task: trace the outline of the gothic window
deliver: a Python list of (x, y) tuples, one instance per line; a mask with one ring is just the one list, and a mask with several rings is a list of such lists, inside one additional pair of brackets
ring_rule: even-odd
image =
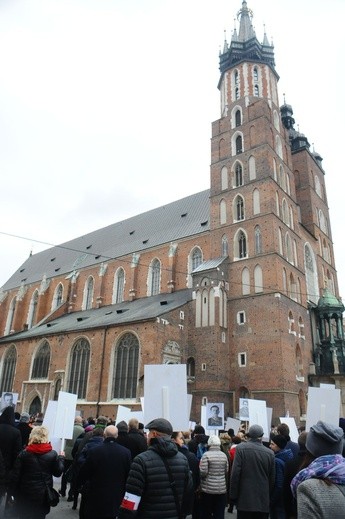
[(69, 393), (77, 394), (78, 399), (85, 399), (86, 397), (90, 357), (90, 344), (85, 338), (79, 338), (73, 347), (71, 354), (68, 389)]
[(201, 319), (201, 324), (203, 327), (209, 325), (208, 315), (209, 307), (209, 294), (208, 290), (204, 289), (202, 293), (202, 303), (201, 310), (202, 314)]
[(193, 357), (189, 357), (187, 360), (187, 367), (186, 365), (187, 373), (187, 377), (195, 377), (195, 360)]
[(282, 166), (280, 164), (279, 169), (279, 184), (284, 191), (286, 191), (286, 178), (284, 170)]
[(87, 310), (92, 308), (94, 289), (94, 280), (92, 276), (89, 276), (85, 283), (84, 290), (83, 301), (82, 308), (83, 310)]
[(327, 226), (327, 221), (322, 210), (320, 208), (318, 215), (319, 213), (319, 226), (322, 232), (324, 232), (326, 235), (328, 231)]
[(322, 198), (322, 194), (320, 181), (317, 175), (316, 174), (314, 178), (315, 184), (315, 190), (317, 194), (320, 198)]
[(294, 260), (293, 256), (291, 239), (289, 234), (287, 233), (286, 233), (285, 237), (285, 241), (286, 259), (292, 264), (294, 264)]
[(282, 160), (283, 158), (283, 153), (281, 140), (279, 136), (277, 135), (275, 139), (275, 150), (278, 155)]
[(236, 70), (234, 74), (235, 84), (237, 86), (239, 86), (239, 74), (237, 70)]
[(235, 98), (236, 100), (240, 98), (240, 94), (239, 89), (237, 86), (235, 89)]
[(0, 395), (4, 392), (12, 392), (13, 388), (13, 384), (16, 367), (17, 357), (16, 347), (12, 344), (4, 355), (1, 375), (0, 386)]
[(262, 252), (262, 241), (261, 230), (259, 226), (256, 226), (254, 231), (255, 235), (255, 254), (261, 254)]
[(222, 257), (224, 257), (228, 256), (229, 252), (228, 243), (228, 239), (226, 235), (223, 235), (222, 238)]
[(277, 171), (276, 162), (274, 158), (272, 159), (273, 161), (273, 176), (275, 181), (277, 182)]
[(253, 214), (255, 215), (260, 213), (260, 193), (258, 189), (255, 189), (253, 192)]
[(227, 152), (226, 143), (225, 139), (221, 139), (219, 143), (219, 156), (221, 160), (227, 156)]
[(278, 230), (279, 252), (282, 256), (283, 254), (283, 246), (282, 231), (280, 227)]
[(235, 169), (235, 187), (238, 187), (243, 185), (243, 172), (242, 165), (238, 162), (236, 162)]
[(122, 267), (118, 268), (115, 274), (114, 280), (113, 299), (113, 304), (115, 304), (123, 302), (124, 298), (124, 290), (125, 274), (124, 270)]
[(257, 67), (254, 67), (253, 72), (253, 77), (254, 81), (258, 81), (259, 77), (258, 75), (258, 71)]
[(243, 231), (240, 231), (239, 235), (238, 236), (238, 249), (239, 253), (238, 257), (241, 258), (245, 258), (247, 255), (247, 248), (246, 237)]
[(38, 290), (35, 290), (32, 296), (29, 307), (28, 318), (27, 320), (28, 328), (30, 328), (35, 324), (37, 312), (38, 298)]
[(120, 339), (115, 349), (114, 364), (114, 371), (112, 393), (112, 398), (121, 399), (129, 399), (136, 398), (137, 392), (138, 369), (139, 357), (139, 342), (136, 336), (132, 333), (125, 333)]
[(31, 378), (34, 379), (46, 379), (48, 376), (49, 367), (50, 363), (50, 348), (49, 344), (46, 340), (38, 349), (35, 356), (33, 364)]
[(280, 131), (279, 118), (277, 111), (276, 110), (273, 112), (274, 126), (277, 131)]
[(289, 209), (290, 217), (290, 223), (289, 221), (291, 229), (294, 229), (294, 225), (293, 212), (292, 207), (291, 205)]
[(293, 241), (293, 261), (295, 266), (298, 266), (297, 253), (297, 244), (295, 238)]
[(202, 262), (202, 253), (200, 248), (196, 247), (193, 251), (192, 256), (192, 271), (196, 269)]
[(242, 123), (241, 112), (238, 108), (238, 110), (236, 110), (235, 115), (235, 125), (236, 127), (241, 126)]
[(62, 283), (59, 283), (56, 288), (54, 294), (52, 308), (52, 310), (54, 310), (60, 306), (62, 304), (63, 300), (63, 287)]
[(263, 291), (263, 276), (262, 269), (260, 265), (256, 265), (254, 269), (254, 279), (255, 293), (259, 293)]
[(227, 190), (228, 188), (228, 172), (227, 167), (224, 166), (221, 171), (221, 189), (223, 190)]
[(220, 202), (220, 208), (219, 206), (220, 216), (220, 224), (224, 224), (227, 222), (226, 207), (226, 203), (224, 199), (223, 198)]
[(256, 178), (256, 165), (255, 158), (254, 156), (250, 156), (248, 164), (249, 166), (249, 179), (251, 180), (255, 180)]
[(295, 323), (292, 312), (290, 310), (289, 313), (288, 318), (289, 334), (293, 334), (296, 335), (295, 327)]
[(242, 271), (242, 293), (243, 295), (247, 295), (250, 294), (250, 277), (249, 270), (246, 266)]
[(256, 83), (254, 86), (254, 95), (255, 97), (259, 97), (259, 87)]
[(239, 134), (236, 138), (236, 154), (239, 154), (243, 152), (242, 136), (240, 135)]
[(279, 196), (277, 191), (276, 193), (276, 211), (278, 218), (280, 214), (279, 201)]
[(234, 206), (235, 211), (234, 220), (239, 221), (243, 220), (245, 216), (244, 215), (244, 201), (242, 197), (243, 196), (238, 195), (235, 199), (235, 208)]
[(282, 217), (283, 221), (286, 225), (290, 226), (289, 216), (289, 212), (287, 203), (285, 199), (285, 197), (282, 202)]
[(160, 284), (161, 270), (161, 266), (160, 261), (156, 258), (152, 260), (149, 269), (148, 291), (148, 295), (152, 296), (160, 293)]
[(295, 355), (296, 357), (296, 377), (299, 378), (303, 377), (303, 367), (301, 350), (299, 345), (297, 343)]
[(290, 195), (291, 193), (290, 182), (290, 178), (288, 173), (286, 173), (286, 189), (288, 194)]
[(299, 336), (301, 339), (305, 339), (305, 336), (304, 325), (302, 317), (299, 317), (298, 325), (299, 327)]
[(287, 292), (287, 276), (285, 268), (283, 268), (283, 288), (284, 292)]
[(306, 276), (307, 294), (307, 299), (317, 304), (319, 296), (318, 279), (317, 274), (316, 263), (313, 251), (308, 243), (306, 243), (304, 249), (304, 260)]
[(297, 286), (293, 275), (291, 272), (289, 280), (289, 294), (290, 298), (297, 302)]
[(16, 305), (16, 298), (14, 297), (11, 302), (10, 305), (7, 317), (6, 324), (5, 328), (4, 335), (8, 335), (11, 332), (13, 324), (15, 311)]

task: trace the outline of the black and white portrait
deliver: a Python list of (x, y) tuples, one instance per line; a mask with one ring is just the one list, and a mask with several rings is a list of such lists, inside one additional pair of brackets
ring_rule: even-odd
[(224, 404), (222, 403), (209, 403), (211, 404), (207, 404), (207, 428), (210, 429), (223, 429), (224, 425)]
[(247, 421), (249, 421), (249, 404), (248, 399), (239, 398), (239, 416), (240, 420)]
[(7, 407), (12, 406), (14, 409), (18, 398), (18, 394), (17, 393), (7, 392), (3, 392), (2, 395), (1, 399), (1, 403), (0, 410), (2, 411)]

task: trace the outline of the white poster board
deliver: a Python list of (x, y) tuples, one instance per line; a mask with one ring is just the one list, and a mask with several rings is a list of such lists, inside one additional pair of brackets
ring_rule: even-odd
[(249, 426), (257, 424), (263, 428), (264, 432), (263, 438), (269, 438), (270, 429), (268, 429), (267, 416), (266, 405), (266, 401), (260, 400), (248, 399), (249, 409)]
[(73, 439), (73, 434), (75, 415), (77, 399), (77, 395), (61, 391), (59, 393), (56, 412), (56, 417), (54, 427), (54, 431), (51, 432), (51, 436), (55, 438), (69, 439)]
[(209, 430), (207, 424), (207, 407), (206, 405), (202, 405), (201, 408), (201, 418), (200, 423), (204, 428), (205, 430), (205, 434), (209, 436), (212, 435), (218, 435), (218, 430), (212, 429)]
[(327, 389), (335, 389), (336, 387), (335, 385), (331, 384), (320, 383), (320, 388)]
[(129, 420), (133, 418), (136, 418), (140, 424), (141, 423), (144, 424), (144, 416), (142, 411), (131, 411), (128, 421)]
[(245, 421), (248, 422), (249, 420), (249, 399), (245, 398), (240, 398), (239, 401), (239, 418), (241, 421)]
[(15, 408), (18, 398), (18, 393), (8, 392), (3, 392), (1, 398), (0, 410), (2, 411), (7, 407), (11, 406)]
[[(272, 418), (273, 410), (272, 408), (267, 408), (266, 406), (267, 420), (267, 428), (269, 435), (270, 435), (272, 422)], [(270, 441), (270, 436), (266, 436), (264, 433), (263, 440), (264, 441)]]
[(49, 432), (49, 436), (50, 440), (52, 440), (55, 429), (55, 425), (57, 412), (58, 401), (49, 401), (45, 412), (43, 422), (43, 426), (47, 427), (47, 428)]
[(297, 443), (299, 435), (296, 423), (294, 418), (292, 417), (279, 417), (279, 419), (281, 424), (285, 423), (289, 428), (289, 435), (292, 441)]
[(145, 408), (144, 413), (145, 421), (145, 425), (155, 418), (164, 418), (170, 421), (174, 431), (187, 430), (189, 423), (189, 419), (187, 391), (187, 377), (185, 364), (164, 364), (160, 365), (145, 365), (144, 370), (144, 388)]
[(207, 403), (206, 409), (207, 415), (207, 430), (224, 430), (224, 403), (215, 402), (217, 403)]
[(121, 421), (125, 421), (128, 425), (128, 422), (131, 416), (131, 409), (124, 406), (119, 405), (117, 409), (116, 422), (116, 424), (120, 423)]
[(233, 429), (235, 434), (236, 436), (241, 426), (241, 421), (231, 417), (227, 417), (225, 429), (226, 429), (227, 432), (229, 429)]
[(308, 403), (307, 408), (306, 431), (309, 431), (311, 426), (316, 424), (320, 420), (338, 426), (339, 424), (341, 395), (340, 394), (340, 389), (308, 387)]

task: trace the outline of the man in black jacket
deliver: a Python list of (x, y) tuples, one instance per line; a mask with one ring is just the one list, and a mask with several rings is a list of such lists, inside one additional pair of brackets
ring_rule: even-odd
[(125, 495), (119, 513), (119, 519), (123, 519), (136, 517), (142, 519), (178, 519), (189, 512), (193, 496), (193, 482), (186, 457), (178, 451), (177, 445), (170, 439), (174, 429), (168, 420), (158, 417), (145, 426), (149, 430), (148, 439), (149, 449), (134, 458), (127, 481)]
[(125, 492), (125, 486), (131, 462), (131, 455), (129, 450), (116, 442), (118, 431), (117, 427), (111, 425), (105, 428), (104, 435), (104, 442), (88, 452), (85, 463), (81, 466), (78, 478), (79, 483), (83, 485), (83, 498), (85, 501), (84, 511), (86, 519), (111, 519), (117, 516), (118, 510)]

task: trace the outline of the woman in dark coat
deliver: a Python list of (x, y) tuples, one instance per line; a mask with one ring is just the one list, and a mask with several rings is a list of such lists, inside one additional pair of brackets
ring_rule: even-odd
[(58, 477), (62, 474), (64, 466), (64, 456), (56, 454), (48, 440), (48, 429), (43, 426), (37, 426), (33, 428), (29, 438), (28, 446), (20, 453), (15, 463), (11, 479), (18, 513), (20, 519), (44, 519), (51, 509), (46, 498), (46, 485), (53, 487), (53, 480), (52, 476)]

